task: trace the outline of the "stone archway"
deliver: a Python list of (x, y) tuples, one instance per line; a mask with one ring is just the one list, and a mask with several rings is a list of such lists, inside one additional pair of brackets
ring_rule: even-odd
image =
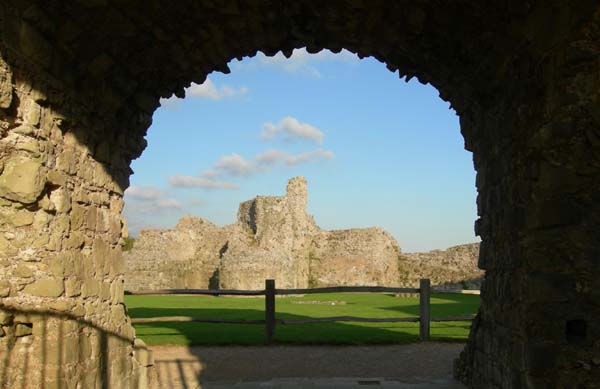
[(512, 2), (482, 6), (480, 1), (437, 2), (334, 1), (229, 1), (221, 3), (191, 1), (111, 2), (101, 0), (69, 2), (0, 2), (0, 318), (0, 378), (5, 386), (77, 387), (133, 387), (147, 385), (150, 363), (140, 349), (131, 358), (135, 334), (122, 304), (122, 275), (120, 250), (122, 195), (128, 183), (130, 161), (140, 155), (145, 146), (144, 135), (161, 96), (180, 95), (191, 81), (201, 83), (211, 70), (224, 71), (229, 60), (262, 51), (269, 55), (306, 46), (309, 52), (345, 49), (384, 61), (391, 69), (434, 85), (459, 113), (466, 148), (473, 152), (479, 193), (476, 232), (482, 238), (480, 266), (487, 271), (478, 318), (474, 323), (468, 345), (456, 365), (456, 375), (473, 387), (588, 387), (599, 380), (600, 295), (593, 282), (599, 277), (600, 237), (596, 229), (600, 216), (600, 61), (600, 6), (592, 2)]

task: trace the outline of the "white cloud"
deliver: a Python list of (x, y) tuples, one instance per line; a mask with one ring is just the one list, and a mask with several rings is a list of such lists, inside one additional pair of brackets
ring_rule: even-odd
[(340, 53), (336, 54), (328, 50), (323, 50), (315, 54), (309, 54), (305, 48), (300, 49), (294, 49), (290, 58), (286, 58), (280, 51), (275, 56), (269, 57), (262, 53), (257, 54), (256, 59), (247, 62), (243, 64), (239, 62), (232, 63), (232, 67), (235, 68), (258, 66), (268, 66), (290, 73), (303, 74), (321, 79), (322, 75), (315, 65), (318, 63), (338, 61), (339, 62), (351, 62), (359, 60), (358, 56), (344, 49)]
[(280, 150), (271, 149), (257, 155), (255, 158), (258, 164), (268, 166), (276, 164), (287, 158), (290, 155)]
[(195, 188), (218, 189), (238, 189), (239, 187), (234, 184), (217, 180), (213, 178), (188, 176), (180, 175), (170, 176), (168, 180), (171, 186), (175, 187), (184, 188)]
[[(192, 83), (189, 87), (185, 89), (186, 97), (193, 98), (202, 98), (217, 101), (227, 98), (232, 98), (244, 95), (248, 93), (249, 89), (244, 86), (237, 88), (225, 85), (218, 87), (209, 79), (207, 78), (204, 83), (200, 84)], [(174, 94), (170, 98), (161, 98), (160, 101), (161, 106), (169, 109), (173, 109), (177, 108), (181, 99), (177, 98)]]
[(157, 188), (150, 186), (144, 187), (132, 186), (125, 191), (125, 206), (123, 212), (128, 221), (128, 227), (130, 231), (135, 230), (139, 231), (152, 217), (159, 215), (177, 215), (184, 211), (181, 203), (176, 199), (167, 197), (165, 193)]
[(146, 215), (150, 214), (153, 215), (162, 213), (166, 211), (180, 210), (184, 209), (182, 205), (178, 200), (170, 198), (161, 199), (148, 201), (126, 201), (124, 211), (129, 217), (136, 214), (142, 215)]
[(219, 88), (215, 86), (211, 80), (207, 78), (203, 84), (197, 84), (193, 83), (190, 87), (186, 88), (186, 96), (201, 98), (207, 98), (215, 101), (220, 100), (224, 98), (229, 98), (238, 96), (246, 94), (248, 92), (248, 88), (244, 87), (237, 88), (237, 89), (230, 86), (224, 85)]
[(151, 200), (155, 200), (160, 199), (163, 195), (162, 191), (155, 187), (151, 186), (132, 186), (127, 188), (124, 193), (125, 199)]
[(253, 159), (246, 159), (238, 154), (234, 154), (223, 156), (213, 164), (213, 168), (205, 170), (198, 176), (187, 176), (178, 174), (170, 177), (168, 180), (171, 186), (181, 188), (227, 189), (231, 190), (235, 189), (239, 189), (239, 185), (222, 180), (221, 177), (248, 177), (256, 174), (265, 172), (276, 166), (296, 166), (301, 164), (334, 159), (335, 155), (331, 150), (319, 149), (307, 152), (296, 154), (291, 154), (280, 150), (272, 149), (256, 155)]
[(291, 154), (278, 150), (268, 150), (256, 156), (255, 159), (260, 166), (273, 166), (279, 164), (284, 164), (288, 166), (294, 166), (305, 163), (314, 162), (325, 159), (330, 160), (335, 158), (334, 154), (331, 150), (321, 149), (298, 154)]
[(247, 176), (253, 173), (254, 167), (251, 161), (246, 160), (238, 154), (234, 153), (234, 154), (223, 156), (212, 166), (216, 169), (211, 169), (203, 173), (203, 177), (213, 177), (224, 174), (235, 176)]
[(265, 172), (276, 165), (293, 166), (323, 160), (330, 160), (336, 158), (332, 150), (320, 149), (297, 154), (292, 154), (276, 149), (271, 149), (258, 154), (252, 159), (248, 160), (237, 154), (222, 157), (213, 165), (215, 169), (209, 169), (201, 173), (200, 177), (175, 176), (170, 178), (171, 185), (185, 187), (203, 187), (219, 189), (238, 189), (234, 184), (218, 181), (218, 178), (222, 176), (242, 176), (247, 177), (255, 174)]
[(286, 140), (304, 139), (314, 142), (318, 144), (322, 144), (324, 136), (323, 132), (319, 129), (307, 123), (302, 123), (295, 118), (289, 116), (284, 118), (277, 124), (275, 124), (268, 122), (264, 124), (260, 136), (264, 139), (271, 139), (280, 134), (282, 134)]
[(293, 155), (288, 156), (285, 161), (286, 164), (292, 166), (304, 163), (317, 161), (323, 159), (330, 159), (328, 160), (334, 159), (334, 153), (329, 150), (320, 149), (314, 151), (302, 153), (301, 154)]
[(182, 204), (177, 200), (175, 199), (167, 198), (165, 199), (160, 199), (155, 202), (155, 204), (156, 208), (161, 209), (180, 209), (182, 208)]

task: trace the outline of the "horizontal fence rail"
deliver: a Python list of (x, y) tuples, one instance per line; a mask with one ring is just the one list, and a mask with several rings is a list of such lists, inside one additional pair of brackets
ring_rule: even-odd
[(257, 320), (235, 319), (207, 318), (203, 318), (183, 316), (166, 316), (162, 317), (142, 318), (135, 318), (130, 320), (135, 324), (144, 323), (169, 322), (193, 322), (210, 323), (233, 324), (265, 324), (265, 320)]
[(230, 295), (253, 296), (258, 296), (265, 295), (265, 290), (222, 290), (200, 289), (164, 289), (162, 290), (151, 290), (129, 291), (124, 291), (125, 295), (211, 295), (215, 296), (222, 295)]
[(306, 294), (325, 293), (349, 293), (347, 292), (356, 293), (419, 293), (419, 288), (396, 288), (372, 286), (342, 286), (340, 287), (328, 287), (304, 289), (276, 289), (276, 295), (283, 295)]
[(375, 323), (396, 322), (418, 322), (419, 318), (414, 317), (400, 318), (370, 318), (350, 316), (337, 316), (333, 317), (314, 318), (302, 319), (283, 319), (276, 321), (282, 324), (299, 324), (312, 323), (335, 322), (371, 322)]
[[(370, 322), (374, 323), (399, 322), (419, 322), (419, 336), (422, 341), (430, 340), (430, 322), (472, 321), (476, 315), (471, 315), (440, 317), (430, 317), (430, 298), (432, 292), (437, 293), (479, 294), (478, 290), (445, 290), (441, 288), (432, 288), (428, 279), (420, 279), (420, 288), (401, 288), (370, 286), (351, 286), (329, 287), (302, 289), (275, 289), (275, 280), (265, 280), (265, 290), (257, 290), (168, 289), (156, 290), (125, 291), (125, 295), (206, 295), (219, 296), (223, 295), (240, 296), (265, 296), (265, 320), (257, 320), (212, 318), (203, 318), (184, 316), (172, 316), (141, 318), (133, 318), (131, 322), (135, 324), (169, 322), (187, 322), (208, 323), (265, 325), (265, 343), (271, 343), (274, 339), (276, 324), (285, 325), (334, 322)], [(317, 294), (315, 293), (402, 293), (419, 294), (419, 317), (387, 318), (371, 318), (351, 316), (341, 316), (300, 319), (275, 319), (275, 295), (284, 295)]]

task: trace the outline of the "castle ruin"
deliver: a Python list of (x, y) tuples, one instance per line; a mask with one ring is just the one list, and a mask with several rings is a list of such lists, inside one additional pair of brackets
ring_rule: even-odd
[[(306, 212), (307, 196), (307, 182), (302, 176), (289, 180), (285, 196), (259, 196), (240, 204), (236, 224), (219, 227), (205, 220), (194, 217), (184, 217), (173, 230), (150, 230), (142, 231), (132, 250), (125, 253), (125, 288), (130, 290), (147, 289), (186, 288), (263, 289), (265, 279), (275, 279), (280, 288), (302, 288), (318, 286), (349, 285), (374, 285), (397, 286), (400, 281), (400, 248), (392, 236), (379, 227), (329, 231), (321, 230), (315, 223), (313, 217)], [(471, 264), (472, 270), (479, 274), (473, 260)]]

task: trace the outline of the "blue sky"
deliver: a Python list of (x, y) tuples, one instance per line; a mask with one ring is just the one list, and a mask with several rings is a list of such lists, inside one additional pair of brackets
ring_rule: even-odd
[(453, 245), (477, 241), (473, 231), (476, 209), (475, 175), (471, 153), (466, 151), (455, 112), (439, 98), (436, 88), (413, 81), (406, 83), (373, 58), (359, 59), (348, 51), (336, 54), (326, 51), (313, 55), (297, 49), (290, 59), (260, 55), (230, 62), (231, 74), (212, 73), (202, 85), (194, 84), (186, 90), (186, 99), (166, 98), (155, 114), (147, 135), (148, 147), (132, 165), (131, 187), (126, 191), (124, 212), (131, 234), (135, 236), (142, 228), (172, 228), (181, 216), (192, 213), (220, 225), (234, 223), (239, 203), (258, 195), (283, 195), (288, 178), (300, 175), (307, 177), (309, 188), (308, 210), (322, 229), (380, 226), (395, 236), (404, 252), (443, 249)]

